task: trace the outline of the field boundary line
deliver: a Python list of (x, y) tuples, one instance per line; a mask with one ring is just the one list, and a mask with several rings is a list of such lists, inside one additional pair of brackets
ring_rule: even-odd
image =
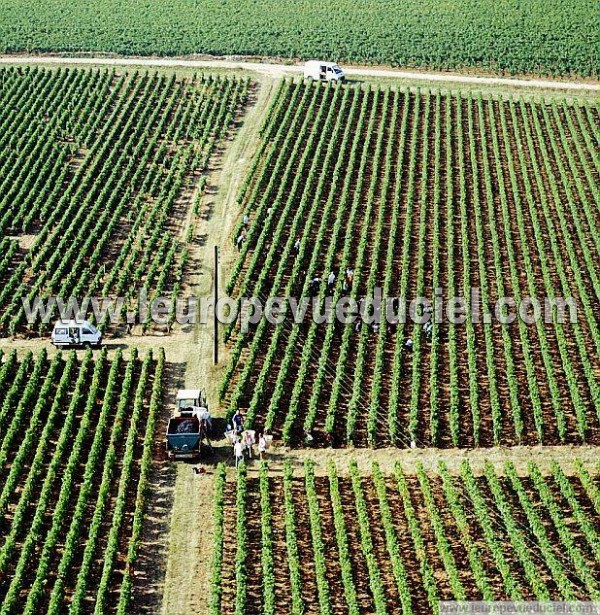
[[(140, 58), (136, 57), (84, 57), (78, 56), (70, 57), (46, 55), (1, 55), (0, 65), (46, 64), (139, 67), (244, 70), (274, 77), (295, 76), (303, 73), (303, 65), (293, 64), (264, 63), (231, 59), (206, 59), (200, 60), (159, 57)], [(587, 81), (560, 81), (548, 79), (536, 79), (465, 75), (458, 73), (446, 72), (411, 71), (382, 68), (356, 67), (344, 67), (348, 76), (360, 76), (429, 81), (436, 83), (494, 86), (504, 86), (520, 88), (532, 88), (544, 90), (583, 90), (600, 92), (600, 83)]]

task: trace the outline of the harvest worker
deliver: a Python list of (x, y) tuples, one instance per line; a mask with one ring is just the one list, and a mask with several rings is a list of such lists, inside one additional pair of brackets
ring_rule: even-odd
[(413, 347), (413, 342), (411, 338), (409, 337), (406, 341), (404, 346), (407, 350), (411, 351)]
[(235, 441), (233, 437), (237, 437), (230, 424), (226, 424), (226, 430), (224, 434), (226, 439), (233, 445)]
[(336, 277), (335, 273), (333, 271), (329, 274), (328, 279), (328, 289), (331, 294), (332, 291), (335, 283)]
[(263, 434), (261, 434), (263, 433), (259, 434), (258, 444), (258, 448), (259, 456), (260, 460), (264, 460), (264, 459), (266, 452), (267, 445), (266, 444), (266, 440)]
[(353, 270), (349, 268), (347, 268), (345, 274), (343, 285), (343, 290), (345, 291), (349, 290), (352, 286), (353, 278)]
[(208, 408), (204, 407), (200, 407), (199, 416), (199, 420), (204, 421), (206, 424), (209, 430), (213, 429), (212, 428), (212, 418), (209, 411), (208, 412)]
[(212, 418), (207, 408), (203, 406), (192, 406), (192, 415), (198, 418), (201, 423), (204, 422), (209, 430), (212, 429)]
[(432, 334), (433, 328), (433, 324), (430, 320), (424, 324), (424, 331), (427, 338), (428, 339), (430, 339)]
[(354, 271), (350, 268), (346, 268), (346, 273), (345, 280), (348, 287), (348, 289), (352, 287)]
[(239, 250), (241, 250), (241, 247), (245, 239), (244, 235), (242, 234), (240, 234), (237, 239), (236, 243), (238, 251)]
[(321, 282), (321, 278), (319, 277), (315, 277), (310, 281), (309, 290), (311, 295), (314, 296), (317, 294), (319, 286)]
[(243, 462), (244, 456), (242, 443), (238, 441), (234, 445), (234, 452), (236, 469), (238, 467), (241, 462)]
[(248, 227), (250, 223), (250, 217), (246, 214), (245, 214), (243, 219), (243, 223), (244, 227)]
[(243, 417), (240, 410), (238, 409), (234, 415), (233, 418), (232, 422), (233, 422), (234, 431), (237, 435), (243, 431)]
[(242, 442), (246, 450), (247, 450), (249, 459), (252, 459), (253, 455), (253, 446), (255, 442), (255, 432), (250, 430), (244, 431)]
[(301, 243), (299, 237), (294, 244), (294, 249), (296, 253), (296, 255), (297, 257), (300, 251), (300, 247)]

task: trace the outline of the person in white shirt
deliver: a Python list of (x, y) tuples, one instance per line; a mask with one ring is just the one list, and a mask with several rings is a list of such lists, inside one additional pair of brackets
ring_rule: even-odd
[(266, 440), (263, 434), (259, 434), (258, 446), (259, 456), (261, 460), (263, 460), (265, 455), (267, 446), (266, 441)]
[(207, 408), (203, 406), (192, 406), (192, 415), (196, 417), (200, 420), (204, 420), (211, 421), (211, 417), (209, 412)]
[(328, 288), (329, 292), (332, 292), (335, 283), (336, 277), (335, 273), (333, 271), (329, 274), (328, 279)]
[(206, 407), (200, 407), (198, 415), (199, 420), (203, 420), (206, 421), (207, 425), (208, 425), (209, 429), (212, 429), (212, 418), (210, 414), (210, 413)]
[(243, 451), (243, 447), (241, 442), (237, 441), (234, 445), (235, 464), (237, 469), (241, 462), (243, 462), (244, 456)]

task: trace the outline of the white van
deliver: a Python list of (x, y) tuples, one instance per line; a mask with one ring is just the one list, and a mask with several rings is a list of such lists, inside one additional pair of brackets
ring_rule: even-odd
[(58, 347), (63, 346), (98, 347), (102, 345), (102, 335), (92, 324), (87, 321), (78, 322), (76, 321), (58, 321), (55, 325), (52, 334), (52, 344)]
[(315, 61), (309, 61), (305, 63), (304, 70), (304, 77), (322, 81), (343, 81), (345, 77), (345, 73), (341, 67), (335, 63), (331, 62)]

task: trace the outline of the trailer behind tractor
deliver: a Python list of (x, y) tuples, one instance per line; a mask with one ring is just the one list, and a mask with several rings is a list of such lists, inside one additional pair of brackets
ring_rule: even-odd
[(209, 436), (212, 426), (212, 421), (209, 411), (205, 392), (201, 390), (179, 390), (177, 397), (177, 408), (168, 423), (166, 435), (166, 448), (169, 459), (200, 459), (202, 451), (202, 444), (205, 440), (207, 448), (212, 449)]

